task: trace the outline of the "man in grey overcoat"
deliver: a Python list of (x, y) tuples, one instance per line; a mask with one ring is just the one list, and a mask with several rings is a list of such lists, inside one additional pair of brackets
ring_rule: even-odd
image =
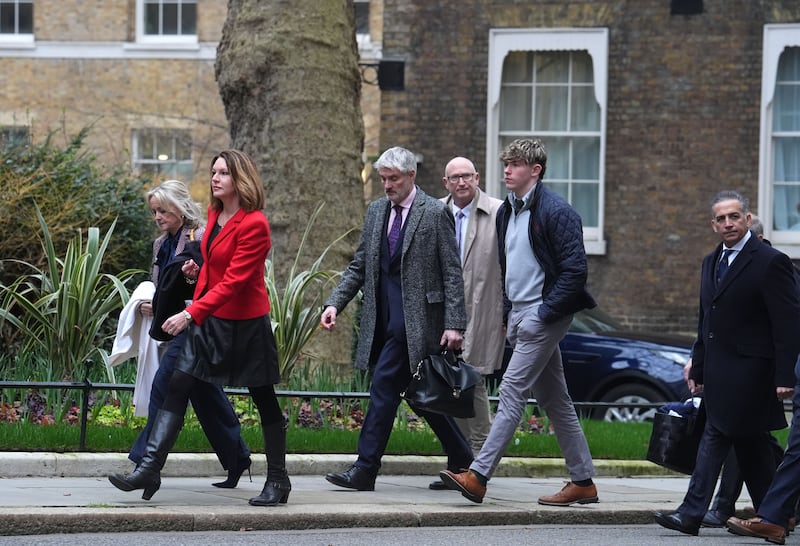
[[(326, 480), (338, 486), (365, 491), (373, 491), (375, 482), (401, 399), (401, 395), (411, 380), (412, 369), (427, 355), (439, 352), (444, 345), (451, 349), (461, 349), (466, 322), (462, 273), (455, 240), (454, 219), (449, 209), (440, 201), (427, 195), (415, 185), (417, 164), (415, 154), (403, 148), (394, 147), (383, 153), (373, 165), (380, 175), (386, 196), (368, 205), (360, 242), (352, 261), (343, 273), (340, 281), (327, 300), (321, 318), (321, 326), (328, 331), (334, 328), (338, 314), (361, 290), (364, 295), (355, 363), (356, 368), (371, 370), (370, 402), (358, 441), (358, 460), (343, 472), (326, 474)], [(458, 472), (469, 465), (473, 457), (469, 444), (451, 417), (412, 408), (420, 417), (424, 418), (441, 442), (448, 459), (448, 468)]]

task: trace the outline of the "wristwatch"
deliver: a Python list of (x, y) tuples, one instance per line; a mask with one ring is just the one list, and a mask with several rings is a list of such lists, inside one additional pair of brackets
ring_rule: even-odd
[(185, 310), (182, 311), (182, 312), (187, 324), (191, 323), (193, 320), (193, 318), (189, 312)]

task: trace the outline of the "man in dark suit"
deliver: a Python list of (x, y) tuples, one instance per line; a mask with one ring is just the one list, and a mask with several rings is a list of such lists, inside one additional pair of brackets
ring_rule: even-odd
[(792, 263), (786, 255), (761, 242), (749, 229), (751, 221), (747, 200), (736, 191), (724, 191), (717, 194), (712, 202), (712, 227), (723, 242), (702, 261), (698, 332), (693, 351), (689, 385), (693, 392), (703, 389), (707, 416), (707, 422), (698, 452), (696, 465), (683, 503), (672, 513), (655, 513), (656, 522), (665, 527), (696, 536), (710, 502), (723, 461), (732, 446), (754, 505), (758, 510), (775, 473), (775, 460), (768, 433), (786, 426), (782, 401), (791, 395), (795, 381), (793, 370), (800, 347), (800, 300)]
[[(362, 290), (363, 300), (355, 366), (371, 371), (370, 401), (358, 442), (358, 460), (343, 472), (326, 474), (326, 480), (338, 486), (365, 491), (374, 490), (375, 481), (401, 399), (400, 395), (409, 384), (413, 367), (429, 354), (438, 353), (443, 344), (452, 349), (461, 349), (466, 321), (462, 272), (456, 244), (453, 215), (445, 204), (427, 195), (415, 185), (416, 156), (408, 150), (396, 146), (383, 153), (373, 165), (380, 175), (386, 196), (368, 205), (360, 242), (353, 259), (327, 301), (321, 317), (321, 326), (329, 331), (334, 328), (338, 313)], [(441, 442), (448, 459), (448, 468), (457, 471), (467, 467), (473, 459), (471, 448), (452, 418), (412, 408), (418, 415), (426, 420)]]

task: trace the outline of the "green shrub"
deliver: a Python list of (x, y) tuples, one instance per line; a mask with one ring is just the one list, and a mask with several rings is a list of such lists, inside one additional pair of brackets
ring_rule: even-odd
[(55, 134), (51, 133), (41, 144), (12, 143), (0, 150), (0, 178), (3, 182), (0, 192), (0, 256), (20, 262), (6, 262), (0, 270), (0, 283), (7, 284), (27, 270), (21, 262), (43, 267), (47, 259), (40, 246), (30, 243), (40, 231), (35, 211), (37, 205), (49, 229), (56, 253), (61, 254), (75, 235), (91, 225), (106, 232), (116, 220), (116, 226), (102, 265), (102, 272), (109, 273), (140, 267), (150, 262), (155, 226), (150, 221), (143, 197), (146, 179), (134, 177), (126, 166), (100, 167), (94, 157), (81, 149), (90, 129), (84, 128), (62, 148), (55, 145)]
[(84, 374), (78, 373), (86, 360), (104, 363), (110, 381), (115, 382), (113, 371), (108, 365), (108, 355), (103, 346), (109, 341), (102, 328), (111, 314), (123, 307), (130, 297), (125, 284), (141, 270), (124, 270), (117, 276), (101, 272), (101, 266), (114, 229), (113, 221), (102, 241), (98, 227), (88, 228), (85, 246), (80, 233), (69, 242), (63, 259), (57, 256), (49, 229), (39, 209), (34, 208), (42, 230), (45, 267), (19, 261), (13, 262), (28, 269), (28, 273), (21, 275), (9, 285), (0, 285), (0, 319), (8, 322), (18, 331), (23, 351), (46, 359), (53, 366), (53, 374), (61, 380), (81, 380)]

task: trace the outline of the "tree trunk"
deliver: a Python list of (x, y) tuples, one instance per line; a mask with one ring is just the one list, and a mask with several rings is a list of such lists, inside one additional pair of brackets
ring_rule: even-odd
[[(250, 153), (258, 165), (267, 193), (266, 213), (272, 229), (273, 249), (271, 253), (278, 284), (283, 285), (298, 249), (310, 215), (321, 201), (325, 205), (304, 248), (300, 266), (303, 270), (338, 236), (353, 228), (357, 231), (333, 249), (324, 266), (338, 271), (344, 268), (353, 255), (365, 209), (361, 176), (364, 133), (360, 104), (361, 83), (352, 0), (229, 0), (227, 16), (217, 54), (215, 72), (231, 133), (232, 146)], [(325, 359), (350, 362), (350, 333), (345, 322), (337, 327), (339, 336), (319, 336), (326, 347)]]
[[(284, 278), (301, 240), (308, 218), (319, 202), (327, 203), (315, 226), (313, 238), (306, 244), (304, 255), (313, 259), (335, 238), (349, 229), (360, 227), (364, 210), (363, 187), (361, 176), (364, 132), (360, 106), (360, 77), (352, 0), (230, 0), (222, 37), (217, 54), (216, 75), (230, 128), (233, 146), (251, 154), (258, 164), (267, 192), (267, 213), (273, 233), (273, 257), (279, 279)], [(352, 255), (354, 238), (350, 237), (347, 245), (340, 245), (329, 262), (341, 270)]]

